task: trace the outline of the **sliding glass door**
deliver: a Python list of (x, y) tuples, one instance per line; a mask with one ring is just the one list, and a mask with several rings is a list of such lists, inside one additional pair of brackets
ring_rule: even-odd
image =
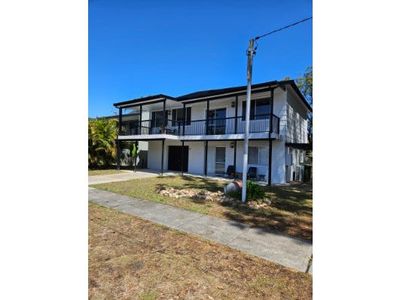
[(219, 109), (209, 110), (208, 119), (208, 127), (207, 134), (211, 135), (216, 134), (225, 134), (226, 130), (226, 108), (223, 108)]

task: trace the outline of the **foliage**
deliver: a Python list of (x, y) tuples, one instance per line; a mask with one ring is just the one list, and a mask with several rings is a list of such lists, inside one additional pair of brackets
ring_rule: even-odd
[[(247, 180), (246, 186), (247, 186), (246, 198), (248, 198), (245, 200), (260, 200), (264, 198), (265, 197), (265, 193), (262, 187), (250, 180)], [(237, 191), (239, 192), (232, 192), (227, 195), (240, 200), (241, 198), (241, 191)]]
[(247, 200), (255, 200), (264, 198), (265, 194), (265, 193), (261, 186), (260, 186), (252, 181), (247, 181)]
[(92, 168), (106, 167), (112, 165), (116, 158), (117, 154), (115, 141), (117, 137), (118, 133), (118, 128), (116, 119), (103, 119), (95, 119), (89, 120), (88, 127), (88, 139), (89, 161), (89, 167)]
[(298, 78), (296, 81), (296, 83), (300, 90), (303, 94), (308, 102), (312, 107), (313, 103), (313, 73), (312, 66), (311, 66), (306, 69), (306, 70), (302, 77)]
[(131, 155), (132, 161), (134, 164), (134, 170), (136, 170), (136, 162), (138, 154), (138, 148), (136, 144), (137, 143), (132, 143), (131, 150)]
[[(311, 66), (306, 69), (306, 70), (303, 76), (303, 77), (296, 79), (296, 83), (302, 93), (303, 94), (310, 105), (311, 107), (313, 104), (313, 73), (312, 66)], [(311, 112), (308, 116), (309, 121), (308, 124), (308, 129), (309, 141), (312, 142), (312, 125), (313, 121)]]

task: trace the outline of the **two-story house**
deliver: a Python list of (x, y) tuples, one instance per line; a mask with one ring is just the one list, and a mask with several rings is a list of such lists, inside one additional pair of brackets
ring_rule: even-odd
[[(136, 141), (147, 142), (148, 153), (147, 158), (147, 167), (152, 170), (159, 170), (161, 174), (167, 170), (209, 176), (224, 176), (234, 174), (240, 178), (242, 172), (245, 120), (246, 86), (241, 86), (214, 90), (200, 91), (176, 97), (160, 94), (113, 104), (119, 109), (119, 134), (117, 144), (121, 141)], [(312, 110), (293, 80), (283, 80), (252, 85), (250, 120), (249, 149), (249, 160), (250, 176), (257, 180), (265, 181), (269, 184), (279, 184), (302, 179), (302, 163), (308, 143), (307, 136), (307, 116)]]

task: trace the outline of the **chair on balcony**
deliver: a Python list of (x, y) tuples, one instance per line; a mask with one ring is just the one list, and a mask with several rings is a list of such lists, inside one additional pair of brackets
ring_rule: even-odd
[(257, 177), (257, 168), (255, 167), (249, 167), (247, 176), (249, 180), (250, 179), (255, 179), (256, 181)]
[(235, 167), (233, 165), (229, 165), (227, 168), (226, 175), (231, 178), (234, 178), (236, 174)]

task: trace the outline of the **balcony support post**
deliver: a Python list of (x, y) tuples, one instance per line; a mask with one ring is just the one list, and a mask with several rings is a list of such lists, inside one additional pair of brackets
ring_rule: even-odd
[(164, 153), (165, 139), (162, 139), (161, 155), (161, 161), (160, 174), (163, 175), (164, 171)]
[(183, 103), (183, 134), (182, 134), (184, 137), (185, 133), (186, 117), (186, 103)]
[(181, 174), (183, 177), (184, 169), (184, 141), (180, 142), (182, 143), (181, 150)]
[(235, 140), (234, 143), (234, 169), (235, 171), (234, 178), (236, 178), (237, 170), (236, 166), (237, 166), (236, 162), (237, 152), (237, 140)]
[(208, 130), (209, 120), (209, 100), (207, 100), (206, 113), (206, 130), (205, 134), (208, 135), (209, 129)]
[(117, 159), (116, 164), (117, 162), (117, 170), (120, 170), (120, 163), (121, 151), (120, 146), (120, 142), (117, 138), (116, 142), (117, 152)]
[(271, 135), (273, 123), (272, 121), (273, 113), (274, 93), (274, 89), (272, 89), (271, 92), (270, 115), (269, 113), (269, 147), (268, 166), (268, 186), (271, 186), (272, 184), (272, 143), (273, 145)]
[(208, 156), (208, 142), (206, 139), (205, 143), (204, 158), (204, 176), (208, 177), (207, 176), (207, 170), (208, 160), (207, 162)]
[(143, 134), (142, 133), (142, 105), (140, 105), (139, 108), (139, 135)]
[(238, 114), (237, 116), (238, 112), (238, 96), (236, 96), (235, 99), (235, 120), (234, 127), (235, 125), (234, 130), (235, 130), (234, 132), (236, 135), (237, 131), (237, 120)]
[(163, 126), (161, 134), (162, 133), (166, 133), (166, 128), (168, 119), (167, 121), (166, 117), (166, 113), (165, 115), (166, 109), (166, 99), (164, 99), (163, 102)]
[(119, 110), (118, 123), (118, 135), (121, 135), (122, 123), (122, 109), (120, 106)]

